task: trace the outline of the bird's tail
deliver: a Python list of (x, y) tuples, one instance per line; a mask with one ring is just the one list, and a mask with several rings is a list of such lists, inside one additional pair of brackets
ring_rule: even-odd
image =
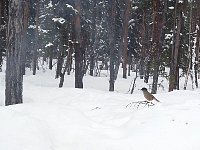
[(154, 101), (155, 99), (157, 102), (161, 102), (159, 100), (154, 97)]

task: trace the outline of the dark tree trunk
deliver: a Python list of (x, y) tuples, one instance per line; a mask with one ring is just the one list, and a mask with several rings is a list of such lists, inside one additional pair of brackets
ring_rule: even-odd
[(36, 71), (37, 67), (38, 55), (37, 57), (38, 53), (37, 55), (38, 51), (38, 41), (39, 43), (38, 38), (39, 35), (38, 34), (39, 20), (39, 0), (36, 0), (36, 9), (35, 13), (36, 11), (35, 21), (36, 25), (35, 34), (35, 40), (33, 54), (33, 75), (36, 75)]
[(115, 43), (115, 24), (116, 8), (116, 0), (111, 0), (108, 2), (109, 8), (109, 34), (108, 32), (109, 36), (109, 41), (110, 57), (110, 74), (109, 87), (109, 91), (114, 91), (114, 84), (115, 80), (114, 77), (115, 79), (114, 74), (115, 74), (114, 65), (114, 59)]
[[(200, 68), (198, 65), (198, 63), (200, 67), (200, 30), (198, 27), (197, 29), (196, 27), (197, 33), (197, 35), (196, 40), (197, 38), (196, 42), (195, 53), (196, 56), (195, 57), (194, 72), (195, 70), (195, 84), (197, 89), (199, 87), (198, 82), (198, 74), (200, 75), (200, 69), (199, 71), (198, 73), (198, 68), (199, 70)], [(196, 5), (197, 7), (195, 15), (196, 22), (196, 26), (197, 24), (199, 28), (200, 27), (200, 1), (196, 1)]]
[(59, 88), (63, 87), (65, 74), (67, 70), (67, 62), (66, 60), (66, 64), (65, 64), (63, 72), (61, 70), (60, 75), (60, 79)]
[(177, 72), (176, 79), (176, 87), (178, 91), (180, 89), (179, 84), (179, 67), (177, 67), (177, 69), (176, 74)]
[[(2, 60), (3, 54), (3, 50), (4, 52), (5, 47), (1, 46), (3, 45), (3, 39), (1, 39), (0, 42), (0, 73), (2, 71), (2, 67), (3, 59)], [(0, 26), (2, 29), (3, 23), (2, 19), (3, 17), (3, 13), (5, 8), (3, 7), (4, 5), (4, 1), (0, 1)], [(0, 32), (0, 36), (3, 37), (3, 34), (1, 29)]]
[(141, 46), (142, 44), (141, 50), (140, 65), (139, 69), (139, 73), (140, 79), (143, 79), (144, 77), (145, 59), (147, 50), (146, 47), (146, 41), (147, 43), (146, 38), (147, 40), (146, 36), (147, 38), (146, 25), (146, 9), (148, 8), (144, 7), (142, 11), (143, 12), (142, 23), (140, 28), (141, 36)]
[(7, 52), (6, 51), (6, 30), (8, 19), (8, 0), (1, 0), (0, 3), (0, 72), (2, 71), (3, 57), (3, 53)]
[(91, 42), (90, 57), (90, 69), (89, 73), (92, 77), (94, 74), (95, 58), (94, 53), (96, 51), (98, 39), (97, 38), (98, 35), (96, 34), (98, 33), (97, 28), (96, 20), (98, 8), (97, 7), (97, 0), (93, 0), (92, 3), (93, 14), (92, 15), (92, 27), (91, 31), (92, 29), (91, 33), (92, 31), (91, 36)]
[(75, 88), (83, 88), (83, 80), (82, 82), (84, 73), (83, 70), (83, 57), (82, 50), (80, 46), (80, 43), (75, 43)]
[[(119, 49), (117, 55), (117, 59), (115, 63), (114, 74), (114, 80), (117, 80), (117, 78), (120, 66), (123, 52), (122, 53), (123, 49), (123, 41), (122, 40), (120, 41), (119, 39), (118, 46), (119, 44)], [(122, 36), (123, 38), (123, 31), (121, 27), (118, 32), (118, 34)], [(123, 15), (124, 15), (123, 13), (122, 17), (123, 19)]]
[(132, 61), (132, 57), (130, 53), (128, 53), (128, 76), (132, 75), (131, 74), (131, 67)]
[(136, 80), (138, 76), (138, 67), (137, 66), (139, 65), (136, 65), (135, 77), (131, 86), (132, 86), (131, 89), (131, 93), (132, 95), (136, 86)]
[[(58, 53), (57, 64), (56, 73), (56, 77), (54, 78), (59, 78), (60, 74), (61, 75), (63, 63), (64, 59), (63, 61), (63, 46), (62, 48), (59, 44), (58, 47)], [(60, 39), (59, 42), (61, 43)]]
[(145, 74), (144, 81), (146, 83), (148, 83), (149, 79), (150, 69), (150, 61), (147, 61), (146, 66)]
[[(189, 34), (188, 45), (188, 60), (189, 62), (187, 67), (186, 78), (185, 76), (184, 90), (186, 90), (189, 76), (190, 76), (190, 74), (192, 66), (192, 59), (193, 55), (192, 44), (192, 24), (193, 8), (193, 1), (191, 1), (190, 6), (190, 10), (189, 15), (190, 13), (189, 22), (189, 31), (188, 36)], [(192, 73), (191, 76), (192, 78)], [(193, 87), (193, 84), (192, 85)]]
[(70, 41), (69, 44), (69, 48), (67, 58), (67, 75), (71, 75), (70, 74), (72, 63), (72, 59), (73, 49), (73, 45)]
[[(195, 55), (196, 53), (195, 62), (194, 68), (195, 72), (195, 83), (197, 89), (198, 87), (198, 67), (200, 69), (198, 66), (198, 64), (200, 64), (199, 60), (200, 58), (199, 59), (200, 55), (200, 30), (198, 30), (197, 33), (197, 39), (196, 44)], [(200, 72), (199, 73), (200, 75)]]
[(52, 70), (53, 66), (53, 60), (51, 55), (49, 58), (49, 69)]
[[(174, 25), (173, 33), (174, 32), (173, 34), (174, 38), (172, 50), (171, 61), (170, 71), (169, 86), (169, 91), (173, 91), (173, 89), (177, 89), (177, 81), (178, 77), (177, 79), (178, 74), (177, 69), (178, 71), (178, 61), (179, 51), (180, 39), (181, 23), (182, 17), (182, 13), (181, 4), (177, 4), (176, 2), (175, 6)], [(177, 20), (176, 19), (177, 17)], [(177, 22), (177, 25), (176, 23)]]
[(23, 41), (24, 26), (23, 22), (24, 14), (23, 4), (28, 2), (24, 0), (11, 0), (9, 3), (9, 14), (8, 29), (7, 36), (8, 34), (7, 47), (7, 53), (6, 74), (6, 80), (5, 101), (5, 105), (9, 105), (21, 103), (23, 102), (22, 94), (23, 88), (23, 63), (24, 59), (23, 50), (24, 50), (22, 45)]
[[(59, 88), (60, 86), (60, 88), (63, 87), (65, 74), (67, 71), (68, 75), (70, 75), (71, 65), (72, 57), (71, 59), (73, 50), (72, 48), (72, 44), (73, 43), (69, 42), (69, 46), (67, 58), (67, 61), (65, 62), (63, 71), (62, 72), (62, 67), (59, 74), (60, 78)], [(63, 62), (62, 65), (60, 66), (63, 66)]]
[(75, 0), (75, 8), (77, 11), (75, 15), (75, 40), (76, 40), (74, 45), (75, 49), (75, 88), (83, 88), (83, 74), (84, 76), (83, 67), (83, 51), (81, 43), (81, 22), (80, 18), (81, 12), (81, 4), (80, 0)]
[(64, 76), (66, 75), (61, 73), (60, 75), (60, 79), (59, 88), (63, 87), (64, 81)]
[(28, 24), (29, 12), (30, 0), (27, 0), (23, 2), (23, 6), (22, 6), (24, 10), (23, 13), (24, 11), (23, 24), (23, 35), (22, 46), (23, 50), (22, 57), (24, 58), (22, 64), (22, 69), (23, 75), (25, 75), (25, 71), (26, 57), (26, 52), (28, 48), (27, 35), (28, 28)]
[(95, 55), (91, 54), (90, 61), (90, 74), (89, 72), (90, 76), (93, 76), (94, 70), (94, 56)]
[(152, 48), (154, 56), (153, 61), (154, 59), (154, 65), (153, 78), (152, 91), (151, 91), (154, 95), (157, 91), (157, 87), (159, 71), (160, 61), (161, 55), (162, 43), (163, 39), (162, 38), (163, 20), (163, 5), (162, 0), (153, 0), (153, 43)]
[(52, 70), (53, 66), (53, 48), (55, 47), (51, 46), (49, 48), (49, 69)]
[(151, 65), (152, 57), (152, 52), (151, 54), (152, 48), (152, 43), (151, 45), (150, 40), (152, 36), (149, 24), (152, 21), (149, 21), (149, 19), (148, 15), (149, 11), (146, 11), (148, 10), (144, 8), (143, 10), (144, 12), (143, 22), (144, 30), (144, 40), (143, 42), (144, 46), (142, 45), (144, 48), (145, 52), (144, 56), (145, 54), (145, 59), (144, 57), (145, 61), (144, 63), (145, 67), (144, 78), (144, 82), (147, 83), (149, 82), (149, 77)]
[(127, 54), (128, 50), (128, 27), (129, 17), (131, 5), (131, 0), (125, 0), (125, 9), (123, 23), (123, 78), (127, 78), (127, 68), (128, 56), (128, 52)]

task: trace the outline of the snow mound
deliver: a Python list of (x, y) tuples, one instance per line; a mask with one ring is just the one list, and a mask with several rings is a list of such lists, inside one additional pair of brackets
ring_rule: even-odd
[(190, 91), (178, 91), (159, 94), (155, 95), (162, 101), (151, 107), (140, 107), (137, 109), (133, 106), (129, 108), (125, 108), (127, 104), (133, 101), (143, 100), (142, 95), (138, 94), (129, 95), (127, 94), (111, 93), (95, 90), (84, 90), (69, 88), (64, 88), (60, 89), (52, 87), (42, 87), (30, 86), (25, 88), (24, 95), (24, 104), (15, 105), (6, 107), (1, 105), (0, 110), (0, 116), (1, 120), (0, 127), (0, 149), (5, 150), (81, 150), (130, 150), (134, 149), (141, 150), (163, 150), (167, 149), (174, 150), (180, 149), (185, 150), (198, 150), (200, 147), (199, 138), (200, 140), (200, 130), (199, 132), (200, 121), (199, 117), (200, 113), (200, 108), (199, 93)]

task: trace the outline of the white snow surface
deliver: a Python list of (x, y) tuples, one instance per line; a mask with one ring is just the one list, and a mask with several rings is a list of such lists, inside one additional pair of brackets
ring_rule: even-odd
[(133, 73), (128, 79), (124, 79), (119, 75), (116, 84), (116, 92), (108, 92), (108, 76), (106, 77), (106, 73), (99, 77), (91, 77), (87, 74), (84, 78), (84, 89), (74, 89), (74, 75), (66, 76), (63, 88), (57, 88), (59, 80), (54, 79), (55, 71), (38, 71), (36, 76), (32, 76), (30, 71), (24, 77), (24, 103), (10, 106), (4, 106), (5, 72), (0, 72), (0, 150), (170, 150), (200, 150), (200, 89), (191, 90), (167, 92), (167, 81), (162, 83), (165, 85), (164, 91), (161, 87), (155, 97), (161, 101), (161, 103), (155, 103), (155, 105), (150, 107), (143, 107), (142, 105), (137, 109), (134, 105), (131, 107), (126, 107), (130, 102), (143, 101), (144, 99), (142, 93), (138, 89), (142, 87), (148, 87), (139, 78), (136, 83), (136, 89), (132, 95), (127, 93), (131, 81), (134, 77)]

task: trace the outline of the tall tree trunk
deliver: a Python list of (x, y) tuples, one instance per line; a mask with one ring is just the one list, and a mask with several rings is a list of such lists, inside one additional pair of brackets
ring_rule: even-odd
[(196, 47), (195, 54), (196, 54), (195, 61), (195, 67), (194, 65), (195, 73), (195, 84), (197, 89), (198, 87), (198, 73), (199, 73), (200, 76), (200, 72), (198, 72), (198, 68), (198, 63), (200, 63), (199, 56), (200, 58), (200, 31), (198, 28), (197, 35)]
[[(5, 8), (3, 7), (4, 5), (4, 1), (0, 1), (0, 27), (2, 28), (3, 24), (2, 17), (3, 19), (3, 13)], [(0, 50), (0, 72), (2, 71), (2, 67), (3, 57), (2, 59), (3, 55), (3, 48), (4, 50), (3, 46), (1, 46), (3, 42), (3, 39), (1, 39), (0, 42), (0, 47), (1, 45)], [(2, 37), (2, 29), (0, 30), (0, 34)]]
[(132, 57), (130, 51), (128, 54), (128, 76), (132, 75), (131, 74), (131, 70), (132, 62)]
[(53, 66), (53, 50), (54, 46), (50, 46), (49, 49), (49, 69), (52, 70)]
[(23, 6), (22, 6), (24, 10), (23, 13), (24, 11), (23, 24), (23, 33), (22, 37), (23, 35), (23, 39), (22, 42), (23, 40), (22, 46), (23, 50), (22, 57), (24, 58), (22, 63), (23, 75), (25, 75), (25, 71), (26, 57), (26, 53), (28, 46), (27, 37), (28, 25), (28, 21), (29, 15), (30, 11), (29, 13), (30, 0), (25, 0), (27, 1), (23, 1)]
[(81, 12), (81, 4), (80, 0), (75, 0), (75, 8), (77, 11), (75, 15), (75, 45), (74, 44), (75, 48), (75, 88), (83, 88), (83, 74), (84, 76), (83, 67), (83, 51), (81, 43), (81, 22), (80, 18)]
[(144, 82), (147, 83), (149, 82), (149, 77), (151, 65), (152, 57), (152, 52), (151, 54), (152, 48), (152, 44), (150, 42), (151, 36), (152, 38), (152, 33), (150, 32), (151, 30), (150, 31), (151, 26), (150, 28), (149, 23), (153, 21), (149, 19), (151, 17), (148, 17), (149, 11), (146, 11), (149, 9), (145, 8), (143, 9), (144, 13), (143, 21), (144, 31), (145, 29), (144, 34), (145, 32), (144, 38), (144, 42), (142, 43), (146, 46), (141, 45), (144, 47), (145, 53), (145, 61), (144, 63), (145, 67), (145, 71)]
[(114, 91), (114, 84), (115, 80), (114, 73), (115, 75), (114, 66), (114, 59), (115, 43), (115, 24), (116, 8), (116, 0), (111, 0), (108, 2), (109, 8), (109, 36), (108, 34), (109, 38), (109, 42), (110, 56), (110, 74), (109, 87), (109, 91)]
[(33, 75), (36, 75), (37, 64), (38, 58), (37, 54), (38, 52), (38, 41), (39, 43), (38, 38), (39, 34), (38, 36), (39, 32), (38, 34), (39, 20), (39, 0), (36, 0), (36, 13), (35, 20), (36, 24), (35, 33), (35, 40), (33, 54)]
[(123, 78), (127, 78), (127, 70), (128, 56), (128, 52), (127, 54), (128, 50), (128, 29), (129, 17), (131, 5), (131, 0), (125, 0), (125, 9), (123, 23), (123, 42), (122, 40), (123, 44)]
[[(150, 48), (146, 45), (148, 45), (148, 40), (149, 38), (147, 30), (147, 17), (146, 17), (148, 12), (147, 11), (147, 7), (144, 6), (142, 11), (143, 13), (142, 12), (143, 17), (142, 18), (142, 22), (140, 27), (141, 37), (141, 44), (142, 48), (141, 46), (140, 62), (139, 73), (140, 79), (143, 79), (145, 75), (148, 71), (146, 70), (146, 73), (145, 70), (143, 69), (147, 68), (145, 69), (149, 68), (146, 66), (146, 68), (145, 66), (145, 61), (146, 63), (145, 57), (146, 59), (148, 52), (148, 48)], [(144, 81), (145, 83), (145, 80)], [(147, 65), (147, 63), (146, 64)]]
[(195, 83), (197, 89), (199, 87), (198, 82), (198, 73), (200, 76), (200, 72), (198, 72), (198, 64), (200, 65), (199, 59), (200, 57), (200, 28), (199, 30), (200, 24), (200, 1), (195, 1), (196, 3), (195, 5), (197, 6), (195, 16), (196, 22), (195, 26), (196, 25), (197, 34), (196, 39), (195, 54), (195, 62), (194, 66), (195, 76)]
[(163, 5), (162, 0), (153, 0), (153, 43), (152, 47), (154, 55), (154, 65), (153, 78), (152, 91), (151, 91), (154, 95), (157, 91), (157, 87), (159, 71), (160, 62), (162, 49), (162, 43), (163, 39), (162, 39), (163, 21)]
[(144, 44), (145, 44), (146, 53), (145, 56), (146, 54), (145, 67), (145, 71), (144, 82), (147, 83), (149, 82), (149, 77), (151, 65), (152, 57), (152, 52), (151, 54), (152, 48), (152, 46), (150, 42), (149, 43), (150, 39), (151, 35), (152, 36), (150, 31), (149, 33), (150, 28), (147, 24), (150, 22), (147, 20), (148, 17), (145, 19), (147, 23), (144, 23), (145, 27), (145, 40)]
[(1, 0), (0, 3), (0, 72), (2, 71), (3, 57), (3, 53), (5, 53), (6, 49), (6, 30), (8, 19), (8, 0)]
[[(117, 78), (119, 71), (120, 66), (122, 58), (123, 50), (123, 39), (121, 40), (119, 40), (118, 43), (119, 46), (117, 56), (117, 60), (115, 61), (114, 74), (114, 80), (117, 80)], [(123, 36), (123, 30), (121, 27), (118, 32), (119, 36), (120, 34), (122, 38)], [(123, 18), (124, 14), (123, 13), (121, 18)]]
[[(57, 63), (56, 74), (55, 78), (59, 78), (60, 74), (61, 75), (63, 63), (64, 62), (63, 57), (63, 53), (64, 49), (63, 51), (63, 45), (62, 47), (59, 43), (58, 48), (58, 54)], [(59, 42), (60, 43), (62, 43), (60, 39)]]
[(23, 36), (24, 28), (23, 21), (24, 15), (23, 2), (27, 3), (27, 0), (10, 0), (9, 5), (9, 17), (8, 26), (7, 37), (8, 35), (7, 42), (7, 53), (6, 74), (6, 79), (5, 100), (5, 105), (9, 105), (21, 103), (23, 102), (22, 94), (23, 88), (23, 59), (24, 61), (23, 50), (24, 50), (22, 45), (23, 41)]
[[(69, 44), (67, 59), (64, 65), (64, 67), (62, 67), (64, 62), (64, 59), (61, 66), (60, 74), (59, 72), (60, 80), (59, 86), (60, 88), (63, 87), (65, 74), (67, 72), (69, 76), (71, 68), (72, 58), (73, 48), (72, 50), (73, 45), (70, 41)], [(63, 52), (64, 54), (64, 51)]]
[(180, 76), (178, 74), (178, 61), (179, 53), (180, 37), (181, 26), (182, 22), (181, 24), (182, 16), (182, 7), (180, 3), (178, 4), (176, 1), (175, 7), (174, 18), (174, 22), (173, 37), (174, 37), (172, 49), (171, 60), (170, 72), (169, 85), (169, 91), (173, 91), (173, 89), (177, 89), (177, 81), (178, 77), (176, 76)]
[(192, 10), (193, 5), (192, 7), (193, 0), (189, 3), (191, 3), (190, 6), (190, 11), (189, 26), (189, 33), (188, 48), (188, 61), (189, 61), (187, 70), (185, 80), (184, 86), (184, 90), (186, 90), (188, 81), (188, 78), (191, 71), (192, 61), (192, 44), (191, 46), (192, 42), (191, 44), (192, 40), (191, 42), (192, 35), (191, 37), (192, 29), (192, 12), (193, 8)]
[(89, 73), (92, 77), (94, 75), (94, 71), (95, 61), (94, 53), (96, 50), (96, 46), (98, 41), (97, 40), (97, 35), (98, 37), (97, 32), (98, 32), (96, 28), (97, 28), (96, 20), (97, 14), (97, 0), (93, 0), (92, 3), (93, 14), (92, 15), (92, 26), (91, 31), (92, 29), (91, 33), (92, 31), (91, 35), (91, 39), (90, 54), (90, 69)]
[(94, 60), (94, 56), (93, 52), (89, 53), (91, 54), (90, 59), (90, 73), (89, 71), (90, 76), (93, 76), (94, 74), (94, 64), (95, 64)]
[(67, 58), (67, 75), (71, 75), (70, 74), (72, 63), (72, 59), (73, 49), (73, 45), (70, 41), (69, 44), (69, 48)]
[(145, 75), (144, 80), (145, 83), (148, 83), (149, 79), (150, 69), (150, 60), (147, 60), (146, 65)]

